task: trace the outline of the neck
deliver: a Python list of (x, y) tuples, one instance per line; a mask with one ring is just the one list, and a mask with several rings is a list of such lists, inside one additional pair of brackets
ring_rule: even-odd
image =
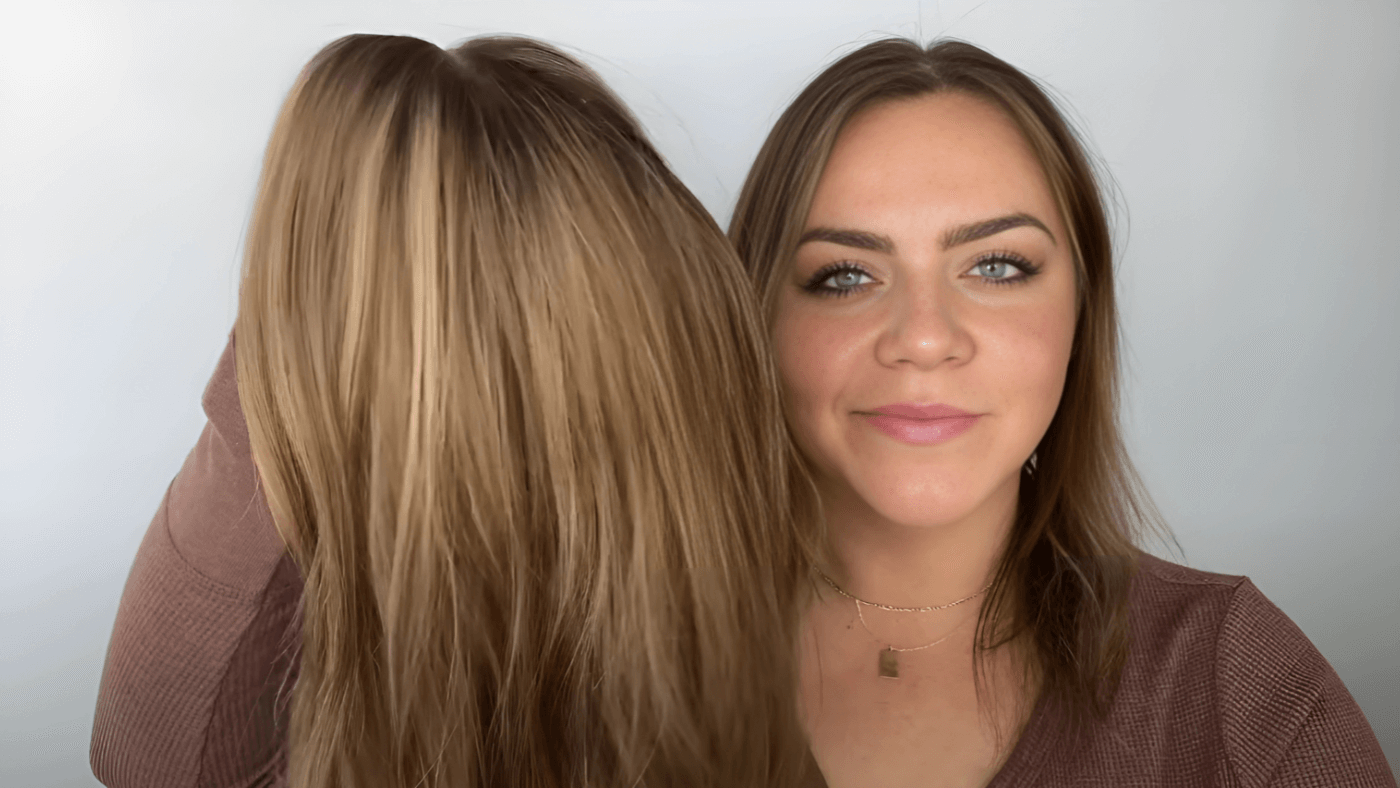
[(834, 564), (828, 573), (845, 591), (866, 601), (885, 605), (914, 607), (946, 604), (978, 592), (992, 580), (992, 573), (1009, 536), (1016, 509), (1019, 480), (1014, 477), (979, 508), (962, 517), (945, 522), (902, 524), (885, 518), (854, 495), (832, 497), (827, 503), (829, 537)]

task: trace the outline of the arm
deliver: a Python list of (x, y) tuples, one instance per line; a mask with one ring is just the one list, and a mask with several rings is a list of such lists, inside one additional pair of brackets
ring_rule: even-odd
[(237, 393), (232, 334), (202, 400), (209, 421), (162, 501), (140, 547), (123, 592), (99, 690), (90, 755), (94, 774), (107, 786), (192, 786), (261, 784), (284, 767), (287, 704), (298, 634), (294, 617), (301, 594), (301, 578), (285, 552), (257, 483)]
[(1267, 785), (1279, 788), (1310, 786), (1371, 786), (1395, 788), (1396, 782), (1378, 742), (1357, 704), (1329, 665), (1330, 679), (1288, 747)]
[(1396, 782), (1379, 744), (1364, 715), (1332, 667), (1291, 620), (1246, 580), (1238, 586), (1221, 628), (1217, 651), (1217, 693), (1221, 706), (1222, 732), (1231, 767), (1240, 785), (1276, 788), (1307, 788), (1327, 786), (1370, 786), (1396, 788)]

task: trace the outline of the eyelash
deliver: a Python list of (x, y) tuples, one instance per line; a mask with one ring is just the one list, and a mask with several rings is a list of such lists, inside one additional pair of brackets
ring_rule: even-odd
[(1005, 263), (1019, 270), (1022, 274), (1009, 278), (995, 279), (983, 277), (988, 283), (999, 286), (1005, 286), (1017, 284), (1023, 284), (1041, 272), (1041, 267), (1021, 256), (1009, 251), (992, 251), (979, 256), (973, 264), (972, 270), (989, 263)]
[(851, 262), (840, 262), (821, 267), (802, 287), (806, 292), (825, 297), (845, 297), (861, 290), (866, 285), (859, 285), (849, 288), (828, 288), (823, 286), (824, 282), (837, 274), (850, 272), (874, 278), (870, 273), (863, 268)]
[[(996, 286), (1006, 286), (1024, 283), (1041, 272), (1041, 267), (1030, 262), (1020, 255), (1007, 251), (994, 251), (983, 254), (976, 259), (970, 268), (974, 269), (990, 263), (1005, 263), (1021, 271), (1020, 275), (1006, 278), (979, 277)], [(823, 286), (824, 282), (837, 274), (851, 272), (874, 278), (870, 273), (860, 266), (851, 262), (838, 262), (819, 269), (802, 287), (804, 291), (823, 297), (844, 297), (860, 291), (867, 285), (859, 285), (848, 288), (828, 288)]]

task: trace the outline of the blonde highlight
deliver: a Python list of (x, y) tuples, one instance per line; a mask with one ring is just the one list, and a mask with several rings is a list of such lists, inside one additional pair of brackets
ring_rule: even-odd
[(793, 461), (757, 304), (722, 233), (654, 152), (627, 111), (590, 71), (556, 49), (524, 39), (484, 38), (449, 51), (406, 36), (349, 36), (331, 44), (311, 62), (288, 98), (267, 153), (245, 259), (235, 343), (240, 394), (267, 500), (306, 582), (300, 674), (291, 706), (291, 781), (294, 786), (649, 785), (771, 785), (796, 780), (806, 755), (792, 698), (798, 581), (806, 561), (788, 470)]

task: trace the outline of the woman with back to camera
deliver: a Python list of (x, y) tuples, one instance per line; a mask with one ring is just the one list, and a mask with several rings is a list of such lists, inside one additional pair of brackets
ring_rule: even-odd
[(1122, 445), (1118, 424), (1118, 339), (1110, 235), (1100, 192), (1082, 145), (1046, 94), (1020, 71), (972, 45), (949, 41), (928, 48), (897, 38), (867, 45), (822, 71), (779, 118), (747, 178), (729, 232), (763, 297), (795, 436), (819, 481), (826, 534), (803, 638), (801, 703), (815, 756), (830, 786), (1056, 785), (1395, 786), (1376, 738), (1337, 675), (1300, 631), (1245, 578), (1199, 572), (1139, 552), (1140, 537), (1161, 525)]
[(664, 165), (627, 111), (588, 69), (550, 47), (523, 39), (478, 39), (449, 51), (415, 38), (354, 35), (332, 42), (308, 64), (286, 101), (269, 144), (247, 244), (236, 329), (204, 396), (209, 423), (150, 526), (126, 587), (104, 673), (91, 747), (94, 772), (110, 786), (291, 784), (295, 786), (766, 786), (792, 783), (807, 758), (793, 699), (798, 579), (805, 575), (787, 477), (790, 466), (776, 379), (754, 298), (720, 229)]

